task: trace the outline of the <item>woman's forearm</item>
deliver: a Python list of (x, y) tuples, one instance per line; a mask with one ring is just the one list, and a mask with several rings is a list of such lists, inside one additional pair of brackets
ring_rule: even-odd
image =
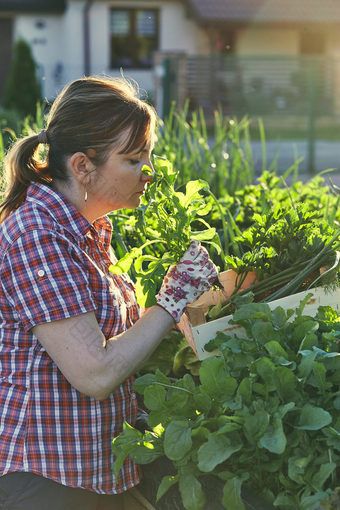
[(106, 343), (103, 354), (104, 363), (99, 368), (98, 378), (101, 382), (103, 389), (103, 398), (107, 397), (114, 389), (128, 377), (133, 374), (143, 365), (160, 343), (165, 335), (171, 330), (174, 325), (174, 321), (170, 314), (157, 305), (147, 309), (143, 315), (131, 328), (117, 336), (109, 339)]
[(160, 343), (163, 338), (174, 325), (174, 321), (170, 314), (158, 306), (154, 306), (145, 312), (141, 318), (130, 328), (124, 332), (110, 339), (106, 340), (99, 326), (94, 312), (89, 312), (62, 320), (37, 325), (31, 330), (34, 334), (71, 385), (81, 392), (100, 400), (105, 398), (128, 377), (135, 373)]

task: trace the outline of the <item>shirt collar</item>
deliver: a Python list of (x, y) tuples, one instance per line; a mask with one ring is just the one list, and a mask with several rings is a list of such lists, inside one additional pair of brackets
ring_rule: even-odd
[(84, 237), (91, 232), (94, 237), (99, 236), (108, 248), (110, 244), (112, 232), (112, 226), (111, 222), (107, 216), (99, 218), (91, 224), (76, 208), (59, 193), (43, 183), (32, 182), (27, 190), (26, 200), (37, 204), (52, 216), (54, 220), (60, 224), (72, 234), (80, 237)]

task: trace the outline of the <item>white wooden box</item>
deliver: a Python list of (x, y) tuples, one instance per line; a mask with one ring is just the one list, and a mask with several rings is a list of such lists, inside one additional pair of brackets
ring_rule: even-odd
[[(218, 332), (229, 334), (237, 333), (237, 337), (246, 337), (245, 329), (240, 326), (233, 324), (229, 324), (232, 318), (232, 314), (200, 325), (192, 325), (188, 316), (184, 313), (179, 324), (179, 328), (186, 338), (200, 360), (202, 360), (214, 354), (204, 350), (204, 346), (211, 340), (215, 338)], [(281, 306), (285, 310), (298, 308), (302, 300), (310, 293), (314, 294), (307, 302), (304, 309), (303, 314), (313, 316), (316, 314), (319, 306), (330, 306), (338, 312), (340, 311), (340, 288), (330, 291), (326, 291), (321, 287), (312, 289), (295, 294), (267, 303), (271, 309)]]

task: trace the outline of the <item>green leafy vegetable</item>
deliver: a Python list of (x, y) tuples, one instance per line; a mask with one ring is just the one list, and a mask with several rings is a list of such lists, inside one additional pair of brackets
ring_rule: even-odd
[(328, 307), (320, 307), (314, 318), (303, 315), (303, 302), (292, 316), (279, 308), (271, 311), (266, 303), (250, 303), (240, 306), (233, 316), (234, 323), (245, 326), (247, 338), (219, 334), (212, 346), (220, 350), (220, 356), (212, 356), (202, 361), (198, 379), (186, 374), (178, 380), (171, 379), (160, 373), (144, 375), (136, 381), (136, 388), (144, 397), (144, 403), (150, 411), (149, 422), (150, 426), (162, 425), (143, 435), (126, 425), (122, 434), (114, 440), (113, 450), (116, 457), (114, 468), (118, 472), (124, 456), (129, 455), (143, 463), (164, 455), (173, 462), (177, 474), (164, 478), (159, 490), (160, 499), (168, 488), (178, 481), (184, 507), (188, 510), (203, 509), (206, 502), (203, 480), (207, 475), (223, 481), (225, 487), (220, 495), (223, 508), (244, 510), (245, 506), (242, 496), (242, 487), (247, 487), (278, 508), (284, 510), (318, 510), (322, 501), (332, 501), (331, 494), (339, 484), (339, 475), (336, 468), (340, 462), (340, 397), (339, 382), (340, 354), (339, 350), (340, 322), (336, 313)]
[(169, 266), (178, 262), (192, 240), (200, 241), (212, 246), (217, 252), (221, 252), (220, 241), (215, 228), (210, 226), (202, 217), (209, 213), (211, 206), (204, 198), (201, 192), (209, 190), (208, 184), (201, 180), (189, 181), (185, 187), (185, 191), (175, 191), (174, 184), (177, 175), (174, 171), (170, 162), (161, 158), (156, 158), (154, 164), (156, 175), (141, 200), (141, 205), (136, 211), (131, 222), (135, 233), (144, 241), (141, 246), (126, 252), (124, 256), (108, 269), (117, 274), (130, 271), (134, 263), (133, 276), (136, 282), (136, 292), (137, 300), (142, 307), (149, 307), (156, 303), (155, 296), (159, 290), (164, 277)]

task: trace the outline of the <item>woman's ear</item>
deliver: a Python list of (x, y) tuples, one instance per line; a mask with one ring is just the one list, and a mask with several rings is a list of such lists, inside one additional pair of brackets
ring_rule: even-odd
[(90, 176), (89, 174), (94, 171), (96, 167), (91, 161), (87, 155), (82, 152), (76, 152), (70, 157), (68, 162), (70, 170), (77, 181), (83, 185), (85, 184), (89, 184)]

